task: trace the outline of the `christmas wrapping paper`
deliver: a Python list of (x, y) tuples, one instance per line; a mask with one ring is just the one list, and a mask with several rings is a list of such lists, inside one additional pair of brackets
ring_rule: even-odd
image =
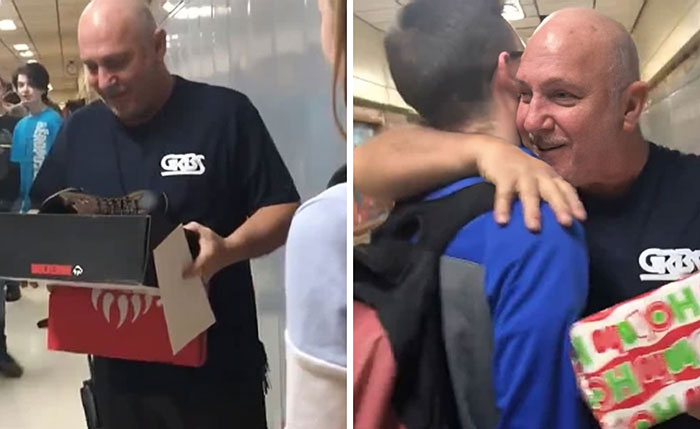
[(637, 429), (648, 428), (685, 412), (690, 405), (700, 404), (700, 273), (674, 282), (590, 316), (574, 324), (571, 329), (572, 357), (578, 384), (586, 400), (603, 429), (614, 428)]

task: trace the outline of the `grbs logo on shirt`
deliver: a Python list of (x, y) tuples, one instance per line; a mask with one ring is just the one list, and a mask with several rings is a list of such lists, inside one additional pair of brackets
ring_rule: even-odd
[(700, 268), (700, 250), (682, 249), (669, 249), (649, 248), (642, 252), (639, 257), (639, 265), (647, 274), (640, 274), (640, 280), (645, 281), (664, 280), (671, 281), (678, 280), (691, 274)]
[(161, 161), (161, 166), (162, 170), (161, 175), (166, 176), (195, 175), (202, 175), (206, 170), (204, 163), (205, 157), (204, 155), (192, 153), (186, 154), (169, 154), (164, 156)]

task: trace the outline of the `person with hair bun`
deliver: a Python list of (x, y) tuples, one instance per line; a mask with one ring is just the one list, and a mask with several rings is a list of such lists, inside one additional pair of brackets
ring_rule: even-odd
[(20, 196), (21, 202), (20, 211), (27, 212), (30, 208), (29, 192), (34, 181), (62, 126), (62, 118), (53, 107), (54, 103), (48, 98), (49, 84), (50, 79), (49, 74), (45, 67), (38, 63), (30, 63), (18, 68), (14, 74), (12, 81), (24, 107), (28, 110), (29, 114), (18, 123), (13, 134), (11, 156), (11, 161), (20, 164)]
[[(346, 347), (347, 303), (346, 257), (347, 193), (346, 173), (344, 165), (333, 174), (327, 189), (304, 203), (296, 212), (291, 224), (287, 240), (285, 261), (286, 321), (286, 429), (338, 429), (346, 427), (347, 351)], [(321, 50), (332, 71), (330, 106), (339, 134), (345, 137), (345, 121), (337, 109), (337, 97), (346, 95), (346, 0), (317, 0), (321, 19), (320, 32)]]

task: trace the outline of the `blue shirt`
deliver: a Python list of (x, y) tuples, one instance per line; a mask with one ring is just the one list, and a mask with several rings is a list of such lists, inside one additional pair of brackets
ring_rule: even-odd
[[(448, 246), (445, 255), (482, 265), (485, 272), (484, 291), (490, 307), (493, 331), (493, 379), (497, 405), (501, 416), (498, 428), (564, 428), (571, 429), (582, 427), (584, 416), (570, 358), (569, 328), (580, 316), (586, 304), (588, 285), (588, 262), (583, 227), (578, 223), (567, 229), (560, 226), (548, 205), (542, 204), (542, 231), (536, 234), (529, 232), (524, 225), (523, 212), (520, 202), (515, 202), (509, 225), (503, 227), (494, 222), (492, 210), (479, 216), (461, 229)], [(467, 178), (452, 184), (430, 195), (430, 199), (442, 197), (484, 180), (480, 178)]]
[(22, 201), (21, 210), (26, 213), (30, 208), (29, 194), (33, 181), (51, 148), (62, 125), (62, 118), (53, 108), (47, 108), (38, 114), (27, 116), (19, 121), (14, 130), (10, 160), (19, 164), (20, 168), (20, 197)]

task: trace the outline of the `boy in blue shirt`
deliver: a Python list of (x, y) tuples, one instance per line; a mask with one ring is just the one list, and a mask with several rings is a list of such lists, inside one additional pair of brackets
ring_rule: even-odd
[[(47, 97), (49, 81), (49, 74), (43, 66), (37, 63), (31, 63), (18, 68), (13, 77), (13, 83), (21, 100), (22, 105), (28, 110), (29, 114), (17, 123), (12, 134), (12, 145), (10, 155), (10, 161), (19, 165), (20, 173), (20, 212), (27, 212), (30, 207), (29, 190), (55, 139), (62, 124), (62, 118), (50, 105), (54, 104)], [(15, 301), (20, 297), (18, 282), (8, 281), (1, 286), (0, 301), (0, 373), (8, 377), (20, 377), (23, 372), (22, 367), (7, 353), (5, 330), (5, 286)]]
[(15, 128), (12, 141), (11, 161), (20, 164), (20, 186), (21, 212), (27, 212), (30, 208), (29, 193), (31, 186), (54, 142), (62, 124), (62, 118), (54, 109), (51, 102), (47, 97), (49, 81), (49, 75), (46, 69), (39, 63), (31, 63), (18, 68), (13, 77), (13, 83), (22, 102), (29, 112), (28, 116), (19, 121)]

